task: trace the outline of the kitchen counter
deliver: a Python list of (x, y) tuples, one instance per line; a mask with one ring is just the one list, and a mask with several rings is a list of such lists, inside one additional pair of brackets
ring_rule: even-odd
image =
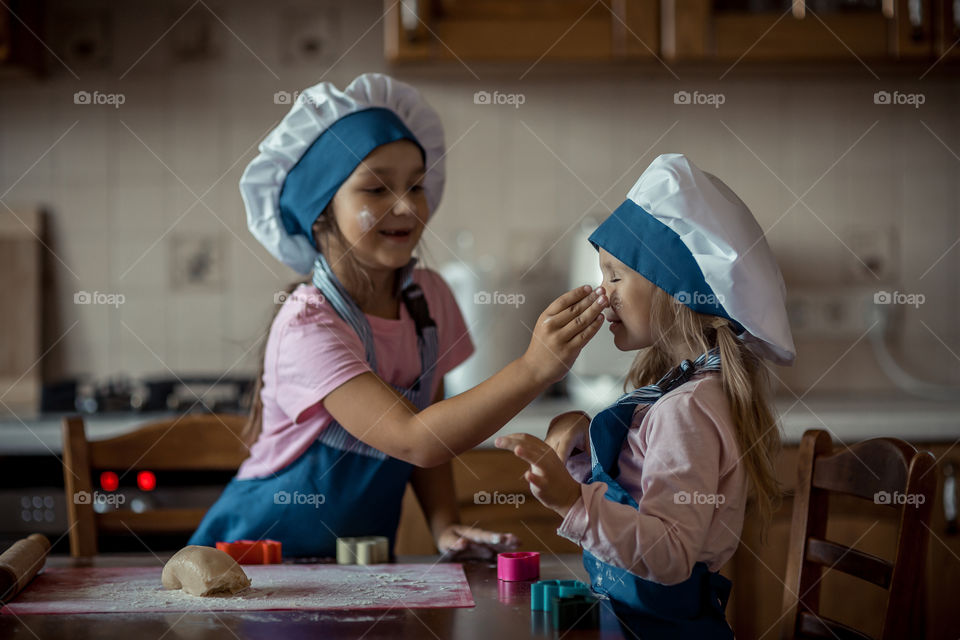
[[(953, 441), (960, 438), (960, 398), (950, 402), (936, 402), (899, 395), (836, 395), (821, 394), (808, 396), (799, 402), (794, 396), (776, 397), (775, 404), (780, 415), (785, 443), (798, 443), (806, 429), (827, 429), (836, 441), (853, 442), (874, 437), (897, 437), (914, 443)], [(61, 414), (49, 414), (21, 420), (9, 417), (0, 419), (0, 455), (59, 455), (61, 451)], [(540, 399), (526, 408), (496, 434), (530, 433), (542, 438), (551, 419), (558, 414), (581, 408), (592, 415), (603, 406), (577, 407), (570, 399)], [(108, 438), (127, 432), (143, 423), (172, 417), (173, 413), (142, 414), (133, 412), (85, 416), (88, 437), (92, 439)], [(478, 446), (482, 448), (493, 448), (494, 435)]]
[[(5, 415), (0, 419), (0, 455), (60, 455), (62, 451), (61, 433), (63, 416), (75, 414), (61, 414), (41, 414), (31, 417), (18, 418)], [(84, 416), (87, 438), (93, 440), (110, 438), (133, 430), (140, 425), (149, 422), (168, 419), (178, 414), (171, 412), (141, 413), (130, 412), (118, 412)]]
[[(848, 443), (875, 437), (896, 437), (911, 442), (926, 442), (953, 441), (960, 438), (960, 397), (954, 402), (936, 402), (910, 397), (891, 395), (880, 396), (866, 395), (823, 395), (809, 396), (799, 401), (795, 396), (783, 396), (775, 398), (775, 406), (781, 420), (784, 442), (790, 444), (798, 443), (807, 429), (827, 429), (834, 439)], [(551, 399), (535, 402), (526, 408), (497, 434), (529, 433), (543, 438), (552, 417), (564, 412), (581, 409), (592, 415), (604, 407), (577, 407), (568, 399)], [(493, 447), (494, 436), (481, 443), (480, 447)]]

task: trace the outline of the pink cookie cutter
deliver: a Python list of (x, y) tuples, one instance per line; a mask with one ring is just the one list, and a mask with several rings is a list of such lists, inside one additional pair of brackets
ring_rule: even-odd
[(505, 581), (524, 581), (535, 580), (539, 578), (540, 558), (539, 552), (509, 552), (498, 554), (498, 579)]

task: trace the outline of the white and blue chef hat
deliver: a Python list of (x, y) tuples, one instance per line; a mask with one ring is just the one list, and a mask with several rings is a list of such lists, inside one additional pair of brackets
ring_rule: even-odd
[(423, 154), (426, 169), (424, 188), (431, 215), (439, 205), (445, 181), (444, 157), (445, 147), (442, 125), (439, 116), (413, 87), (383, 74), (368, 73), (359, 76), (342, 92), (329, 82), (320, 83), (302, 91), (283, 120), (259, 145), (259, 155), (249, 164), (240, 180), (240, 190), (246, 208), (248, 227), (255, 237), (280, 261), (302, 274), (309, 273), (318, 254), (311, 230), (312, 225), (323, 212), (340, 186), (371, 151), (384, 144), (403, 139), (416, 143)]
[(662, 154), (653, 161), (629, 192), (627, 198), (591, 235), (589, 240), (597, 248), (603, 248), (619, 260), (695, 311), (729, 319), (742, 340), (758, 355), (779, 364), (790, 365), (795, 359), (795, 350), (785, 307), (785, 287), (781, 273), (760, 227), (749, 209), (735, 193), (718, 178), (699, 169), (684, 154)]

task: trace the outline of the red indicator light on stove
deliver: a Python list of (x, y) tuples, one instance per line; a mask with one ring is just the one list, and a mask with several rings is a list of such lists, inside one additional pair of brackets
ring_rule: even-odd
[(100, 486), (105, 491), (111, 492), (116, 490), (119, 485), (119, 479), (116, 473), (111, 471), (105, 471), (100, 474)]
[(137, 486), (143, 491), (151, 491), (155, 489), (156, 485), (156, 481), (155, 474), (150, 471), (139, 471), (137, 474)]

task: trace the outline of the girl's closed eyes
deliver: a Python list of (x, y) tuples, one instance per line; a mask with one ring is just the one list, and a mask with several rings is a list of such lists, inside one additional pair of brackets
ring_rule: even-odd
[(627, 267), (604, 249), (600, 249), (599, 258), (604, 279), (601, 286), (609, 293), (610, 307), (605, 313), (616, 347), (624, 352), (651, 346), (653, 340), (649, 326), (650, 300), (655, 286), (649, 281)]

